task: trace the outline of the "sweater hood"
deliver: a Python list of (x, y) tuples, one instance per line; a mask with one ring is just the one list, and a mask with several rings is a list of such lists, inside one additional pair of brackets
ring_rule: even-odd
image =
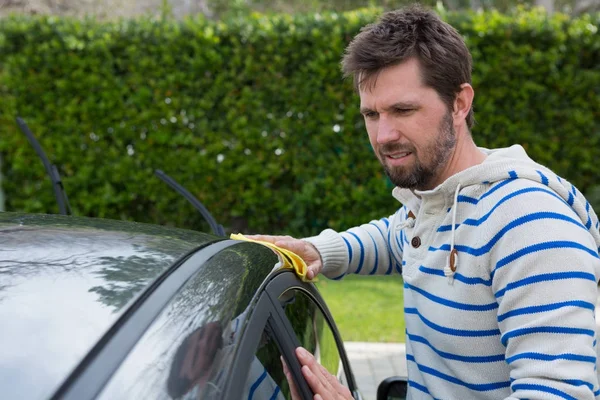
[[(600, 235), (598, 218), (590, 204), (579, 190), (569, 182), (561, 178), (549, 169), (531, 159), (521, 145), (514, 145), (508, 148), (492, 149), (479, 148), (488, 156), (484, 162), (469, 168), (454, 175), (432, 190), (423, 191), (404, 189), (396, 187), (393, 192), (393, 196), (410, 210), (418, 210), (423, 198), (442, 196), (450, 200), (455, 220), (457, 200), (461, 189), (472, 185), (490, 184), (509, 179), (527, 179), (547, 186), (565, 201), (578, 215), (581, 222), (587, 229), (593, 237), (598, 248), (600, 251)], [(454, 238), (454, 228), (451, 236)]]

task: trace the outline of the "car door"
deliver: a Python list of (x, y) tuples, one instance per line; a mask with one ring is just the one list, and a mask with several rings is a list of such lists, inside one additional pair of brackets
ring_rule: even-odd
[(295, 348), (301, 345), (314, 354), (318, 361), (351, 390), (355, 398), (360, 398), (343, 345), (342, 340), (324, 301), (314, 286), (303, 282), (291, 271), (281, 271), (272, 276), (260, 296), (259, 300), (241, 343), (241, 347), (234, 364), (239, 365), (250, 365), (247, 369), (237, 369), (232, 377), (232, 382), (244, 382), (244, 385), (228, 385), (230, 391), (225, 398), (230, 399), (269, 400), (290, 398), (290, 388), (283, 372), (282, 362), (286, 363), (292, 374), (297, 389), (302, 399), (312, 399), (313, 395), (300, 371), (300, 366), (294, 354)]

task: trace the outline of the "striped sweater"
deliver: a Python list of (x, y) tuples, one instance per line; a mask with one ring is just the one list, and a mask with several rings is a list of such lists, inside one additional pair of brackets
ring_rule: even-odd
[[(598, 219), (583, 195), (572, 185), (529, 158), (520, 145), (505, 149), (480, 149), (489, 155), (484, 162), (454, 175), (433, 190), (419, 192), (396, 188), (392, 194), (403, 205), (394, 215), (338, 233), (330, 229), (308, 240), (318, 248), (324, 263), (323, 273), (329, 278), (340, 279), (347, 274), (383, 274), (402, 273), (404, 284), (404, 311), (410, 399), (600, 399), (597, 371), (595, 308), (600, 271)], [(455, 263), (450, 263), (451, 253), (456, 253)]]

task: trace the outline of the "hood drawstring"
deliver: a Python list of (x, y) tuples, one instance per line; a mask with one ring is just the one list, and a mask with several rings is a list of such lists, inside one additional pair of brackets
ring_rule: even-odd
[(454, 200), (452, 208), (452, 217), (451, 236), (450, 253), (448, 259), (447, 264), (444, 268), (444, 275), (449, 278), (449, 283), (452, 284), (454, 280), (454, 276), (458, 265), (458, 251), (454, 248), (455, 242), (456, 217), (457, 213), (457, 205), (459, 192), (461, 188), (460, 184), (458, 184), (455, 191)]
[(410, 229), (414, 227), (416, 221), (416, 217), (412, 211), (408, 211), (407, 217), (402, 223), (398, 225), (396, 229), (399, 231), (403, 229), (408, 228)]

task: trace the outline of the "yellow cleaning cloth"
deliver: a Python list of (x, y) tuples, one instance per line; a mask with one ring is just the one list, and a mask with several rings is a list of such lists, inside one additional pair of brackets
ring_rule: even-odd
[(307, 282), (317, 282), (316, 278), (311, 280), (306, 277), (307, 269), (306, 262), (299, 256), (295, 253), (289, 250), (277, 246), (272, 243), (264, 241), (259, 241), (248, 238), (241, 234), (231, 234), (229, 238), (236, 240), (242, 240), (261, 244), (266, 246), (275, 251), (279, 255), (283, 263), (282, 268), (289, 268), (294, 269), (297, 276), (301, 278), (302, 281)]

